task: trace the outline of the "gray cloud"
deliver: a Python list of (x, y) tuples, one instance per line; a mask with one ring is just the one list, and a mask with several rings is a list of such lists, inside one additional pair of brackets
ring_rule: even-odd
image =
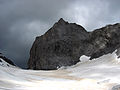
[[(75, 22), (83, 26), (88, 30), (90, 30), (90, 31), (94, 29), (99, 28), (107, 24), (111, 24), (114, 23), (119, 22), (120, 11), (119, 10), (120, 6), (119, 3), (120, 1), (118, 0), (76, 0), (76, 2), (75, 2), (69, 6), (69, 7), (64, 10), (63, 9), (62, 15), (70, 21), (73, 22)], [(64, 13), (65, 12), (67, 13)]]
[(107, 24), (110, 24), (120, 22), (119, 15), (120, 17), (120, 10), (119, 12), (120, 4), (119, 6), (120, 0), (33, 0), (0, 0), (0, 52), (4, 53), (7, 56), (15, 62), (18, 66), (25, 67), (29, 56), (29, 51), (36, 36), (44, 34), (58, 19), (62, 17), (66, 20), (70, 22), (75, 22), (83, 26), (88, 30), (90, 31), (96, 28), (98, 28)]

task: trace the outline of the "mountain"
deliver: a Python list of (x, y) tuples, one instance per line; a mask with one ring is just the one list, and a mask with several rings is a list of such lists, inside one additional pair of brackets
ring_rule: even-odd
[(79, 60), (78, 58), (80, 57), (78, 49), (82, 41), (88, 38), (88, 32), (81, 26), (74, 23), (74, 24), (66, 22), (62, 19), (61, 19), (56, 23), (55, 23), (53, 27), (48, 30), (45, 34), (39, 37), (37, 37), (34, 43), (30, 52), (30, 59), (28, 63), (29, 68), (32, 69), (38, 69), (49, 70), (56, 69), (62, 66), (72, 65), (77, 63)]
[(29, 69), (42, 70), (54, 70), (59, 68), (63, 66), (69, 66), (74, 65), (80, 61), (79, 58), (80, 56), (84, 55), (92, 57), (90, 59), (98, 58), (99, 57), (106, 54), (111, 53), (117, 49), (120, 48), (120, 25), (119, 23), (112, 25), (108, 25), (99, 29), (97, 29), (91, 32), (87, 32), (83, 27), (74, 23), (69, 23), (65, 21), (61, 18), (58, 22), (53, 25), (53, 27), (48, 30), (44, 35), (37, 37), (36, 38), (30, 51), (30, 57), (28, 63), (28, 65)]
[[(120, 88), (120, 49), (119, 45), (120, 45), (119, 41), (120, 37), (119, 32), (120, 24), (108, 25), (102, 28), (95, 30), (92, 32), (88, 32), (81, 26), (74, 23), (69, 23), (65, 21), (61, 18), (54, 26), (43, 35), (36, 38), (36, 40), (33, 45), (31, 51), (31, 56), (30, 56), (32, 61), (29, 61), (29, 65), (34, 65), (29, 67), (31, 69), (44, 69), (42, 70), (27, 70), (16, 67), (14, 63), (9, 59), (0, 53), (0, 90), (50, 90), (48, 89), (57, 90), (119, 90)], [(52, 71), (43, 71), (45, 70), (50, 70)], [(59, 69), (57, 70), (51, 70), (52, 69)], [(62, 32), (60, 31), (63, 30)]]

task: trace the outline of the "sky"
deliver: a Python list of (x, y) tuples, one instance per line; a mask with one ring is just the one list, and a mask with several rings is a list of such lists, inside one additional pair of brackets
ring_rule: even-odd
[(36, 36), (40, 36), (44, 34), (50, 27), (61, 18), (71, 23), (76, 23), (83, 26), (87, 31), (92, 31), (95, 29), (105, 26), (109, 24), (120, 23), (120, 0), (0, 0), (0, 52), (2, 53), (10, 59), (17, 65), (23, 68), (27, 68), (27, 62), (29, 58), (29, 52), (32, 45), (34, 41)]

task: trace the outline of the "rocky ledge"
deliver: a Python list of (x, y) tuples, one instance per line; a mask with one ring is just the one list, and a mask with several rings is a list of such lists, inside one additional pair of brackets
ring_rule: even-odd
[[(11, 60), (7, 58), (1, 53), (0, 54), (0, 61), (1, 63), (3, 59), (5, 62), (6, 62), (11, 65), (16, 66)], [(1, 60), (1, 59), (2, 59), (2, 60)]]
[(28, 67), (29, 69), (40, 70), (54, 70), (59, 68), (63, 66), (70, 66), (75, 64), (80, 61), (79, 58), (82, 55), (86, 55), (91, 57), (91, 59), (100, 57), (101, 56), (105, 54), (111, 53), (117, 49), (119, 49), (120, 47), (120, 25), (119, 23), (112, 25), (108, 25), (99, 29), (97, 29), (92, 32), (88, 32), (81, 26), (74, 23), (69, 23), (65, 21), (61, 18), (58, 22), (54, 24), (52, 28), (49, 29), (44, 35), (37, 37), (30, 51), (30, 57), (28, 63)]

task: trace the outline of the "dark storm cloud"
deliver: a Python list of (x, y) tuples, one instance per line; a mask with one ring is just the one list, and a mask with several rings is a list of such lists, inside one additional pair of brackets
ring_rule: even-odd
[(24, 67), (28, 59), (29, 53), (29, 49), (30, 49), (35, 37), (42, 34), (47, 30), (48, 30), (49, 26), (53, 24), (54, 22), (54, 21), (58, 20), (58, 13), (63, 9), (67, 7), (70, 3), (71, 2), (66, 2), (69, 0), (34, 0), (36, 1), (30, 0), (0, 0), (0, 43), (0, 51), (13, 60), (17, 64)]
[(120, 22), (119, 20), (120, 13), (119, 9), (120, 7), (119, 2), (120, 4), (120, 0), (0, 0), (0, 52), (4, 53), (5, 55), (14, 60), (15, 63), (20, 66), (25, 67), (27, 61), (29, 56), (29, 51), (34, 40), (36, 36), (43, 34), (60, 18), (62, 17), (70, 22), (75, 22), (82, 25), (88, 30), (92, 30), (99, 27), (106, 25), (106, 24)]

